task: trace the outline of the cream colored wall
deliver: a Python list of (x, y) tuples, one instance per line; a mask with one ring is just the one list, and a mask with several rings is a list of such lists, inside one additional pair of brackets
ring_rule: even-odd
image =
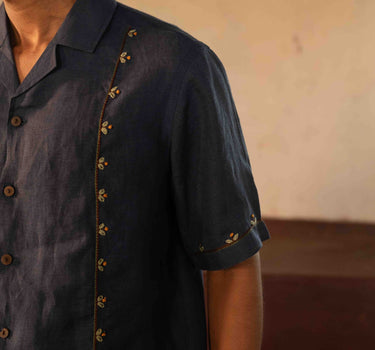
[(372, 18), (375, 11), (375, 0), (333, 0), (247, 0), (227, 1), (221, 0), (191, 1), (160, 0), (156, 1), (128, 0), (125, 4), (177, 25), (211, 47), (217, 54), (226, 68), (246, 141), (256, 183), (258, 188), (263, 216), (283, 218), (297, 218), (375, 222), (375, 44), (375, 23)]

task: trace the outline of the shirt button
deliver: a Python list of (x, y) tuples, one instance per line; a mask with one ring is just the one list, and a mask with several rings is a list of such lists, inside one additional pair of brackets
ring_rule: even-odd
[(12, 263), (12, 256), (8, 254), (3, 254), (5, 255), (2, 255), (0, 259), (2, 264), (4, 265), (8, 265)]
[(17, 127), (21, 125), (22, 121), (22, 119), (18, 116), (13, 116), (11, 119), (11, 125)]
[(9, 185), (7, 186), (5, 186), (3, 190), (4, 194), (8, 197), (13, 196), (15, 192), (15, 188), (13, 186)]
[(9, 330), (6, 328), (2, 328), (0, 331), (0, 337), (3, 338), (7, 338), (9, 334)]

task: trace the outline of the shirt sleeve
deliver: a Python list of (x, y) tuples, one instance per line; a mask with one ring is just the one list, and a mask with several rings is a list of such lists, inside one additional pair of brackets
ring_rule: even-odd
[(196, 267), (203, 270), (215, 270), (228, 268), (254, 255), (262, 246), (262, 242), (270, 237), (270, 233), (262, 220), (258, 195), (245, 142), (225, 69), (217, 55), (206, 45), (202, 45), (184, 74), (180, 88), (172, 126), (170, 156), (171, 163), (172, 189), (177, 220), (182, 242), (187, 253)]

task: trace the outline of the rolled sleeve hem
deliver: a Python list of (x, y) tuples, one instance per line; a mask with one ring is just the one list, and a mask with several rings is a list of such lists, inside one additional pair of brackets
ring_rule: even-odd
[(204, 251), (193, 254), (192, 259), (195, 266), (202, 270), (216, 270), (228, 268), (247, 259), (256, 253), (263, 246), (262, 242), (270, 238), (270, 233), (264, 221), (260, 221), (235, 242), (211, 251)]

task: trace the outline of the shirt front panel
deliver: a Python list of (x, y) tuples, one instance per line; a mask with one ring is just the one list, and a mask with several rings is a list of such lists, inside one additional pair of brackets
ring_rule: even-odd
[[(64, 24), (23, 85), (0, 83), (0, 139), (1, 185), (14, 185), (15, 195), (0, 197), (1, 223), (0, 245), (2, 252), (14, 256), (11, 265), (0, 265), (1, 281), (0, 326), (10, 329), (10, 337), (0, 340), (0, 349), (134, 349), (206, 350), (206, 330), (201, 269), (227, 267), (258, 249), (268, 233), (262, 221), (235, 243), (223, 249), (228, 229), (218, 231), (220, 217), (227, 219), (227, 225), (243, 230), (250, 225), (250, 208), (260, 218), (255, 187), (246, 158), (234, 159), (242, 166), (228, 163), (228, 154), (218, 158), (212, 152), (220, 144), (205, 145), (206, 140), (218, 141), (223, 129), (218, 120), (212, 124), (215, 115), (221, 117), (230, 102), (222, 73), (217, 68), (205, 45), (173, 26), (119, 4), (115, 8), (111, 0), (78, 0)], [(242, 210), (225, 214), (220, 204), (231, 191), (237, 203), (225, 203), (225, 209), (234, 204)], [(205, 165), (218, 167), (209, 169), (226, 189), (226, 193), (210, 178), (201, 179)], [(232, 147), (228, 141), (229, 152), (246, 156), (241, 142)], [(11, 61), (3, 51), (0, 60), (0, 69), (10, 68)], [(214, 89), (221, 93), (220, 106), (212, 104)], [(231, 166), (236, 178), (222, 176)], [(11, 124), (14, 116), (21, 117), (22, 125)], [(205, 246), (215, 250), (199, 251), (202, 238)], [(215, 222), (215, 231), (205, 231), (210, 222)], [(213, 208), (208, 211), (197, 212), (197, 208)], [(209, 61), (202, 74), (202, 62)], [(229, 129), (233, 138), (238, 129)], [(212, 76), (211, 84), (203, 81)], [(212, 137), (204, 137), (211, 130)]]
[[(205, 334), (201, 276), (188, 259), (176, 234), (170, 188), (169, 150), (170, 116), (167, 111), (171, 103), (171, 89), (176, 80), (178, 66), (187, 52), (177, 52), (181, 45), (172, 35), (159, 38), (149, 30), (139, 30), (145, 41), (126, 35), (130, 27), (121, 11), (116, 12), (94, 53), (87, 52), (62, 45), (51, 46), (44, 54), (44, 61), (57, 63), (47, 75), (40, 64), (33, 71), (35, 83), (26, 88), (20, 84), (13, 92), (0, 84), (2, 137), (1, 152), (4, 157), (0, 180), (3, 185), (12, 185), (16, 191), (14, 196), (1, 198), (0, 208), (2, 213), (1, 251), (13, 255), (13, 264), (2, 267), (3, 306), (1, 323), (12, 333), (7, 340), (0, 342), (0, 348), (13, 349), (90, 349), (97, 346), (114, 349), (126, 344), (133, 349), (156, 348), (181, 348), (181, 342), (189, 349), (198, 349), (205, 341)], [(126, 50), (132, 56), (130, 61), (122, 63), (118, 56)], [(10, 121), (15, 116), (22, 118), (22, 124), (16, 128)], [(105, 332), (100, 343), (96, 338), (97, 328)], [(104, 297), (103, 308), (97, 303), (100, 296)], [(197, 308), (188, 310), (187, 305), (193, 305)], [(170, 51), (165, 52), (166, 42)]]
[[(3, 100), (1, 104), (1, 130), (3, 134), (1, 149), (3, 163), (0, 180), (3, 186), (12, 185), (15, 189), (14, 197), (3, 197), (1, 204), (2, 218), (1, 252), (13, 255), (12, 265), (2, 267), (1, 291), (5, 291), (1, 324), (10, 330), (10, 336), (0, 344), (1, 348), (14, 349), (27, 348), (31, 349), (70, 348), (92, 348), (93, 336), (95, 253), (95, 196), (94, 175), (99, 115), (106, 95), (121, 40), (118, 35), (113, 41), (113, 52), (107, 47), (105, 51), (99, 49), (95, 55), (61, 46), (50, 47), (42, 56), (48, 61), (58, 59), (58, 68), (22, 93), (22, 85), (18, 86), (16, 92), (7, 90), (7, 86), (0, 85)], [(40, 60), (31, 73), (36, 77), (44, 74), (44, 68)], [(16, 116), (22, 119), (21, 126), (12, 126), (11, 119)], [(25, 79), (26, 84), (31, 80)]]

